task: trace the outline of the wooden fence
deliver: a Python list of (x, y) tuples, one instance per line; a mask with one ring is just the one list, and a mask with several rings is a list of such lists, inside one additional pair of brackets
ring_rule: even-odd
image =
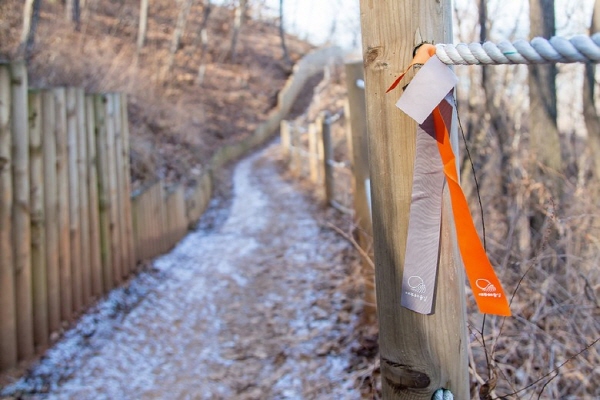
[(59, 332), (95, 301), (134, 273), (139, 261), (155, 257), (169, 250), (195, 225), (209, 204), (213, 189), (212, 172), (269, 140), (291, 108), (306, 81), (319, 72), (330, 59), (342, 54), (339, 48), (324, 48), (309, 54), (299, 62), (278, 97), (278, 104), (252, 134), (240, 142), (225, 146), (215, 153), (195, 186), (166, 188), (160, 181), (132, 195), (130, 186), (129, 137), (126, 96), (118, 93), (86, 94), (79, 88), (28, 89), (25, 63), (0, 64), (0, 371), (14, 366), (21, 360), (27, 360), (49, 347), (51, 334)]
[[(361, 249), (365, 296), (365, 305), (362, 318), (368, 325), (376, 322), (376, 303), (374, 283), (374, 271), (372, 261), (372, 230), (369, 179), (365, 98), (363, 80), (363, 62), (349, 62), (345, 65), (348, 99), (343, 114), (331, 116), (324, 113), (315, 121), (306, 126), (302, 126), (290, 121), (282, 121), (280, 129), (282, 153), (284, 159), (288, 161), (290, 171), (297, 177), (307, 177), (315, 184), (321, 187), (326, 204), (353, 216), (355, 225), (354, 234)], [(337, 147), (342, 145), (343, 140), (347, 147), (344, 152), (349, 158), (336, 160), (334, 154)], [(345, 135), (332, 135), (332, 129), (342, 129)]]

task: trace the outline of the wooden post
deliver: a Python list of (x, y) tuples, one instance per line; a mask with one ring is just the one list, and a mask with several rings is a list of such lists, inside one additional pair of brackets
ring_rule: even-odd
[(57, 192), (58, 187), (57, 176), (56, 138), (55, 134), (56, 118), (56, 109), (53, 91), (45, 90), (42, 94), (42, 121), (43, 143), (44, 199), (45, 227), (47, 288), (48, 300), (48, 327), (49, 333), (56, 332), (60, 329), (60, 286), (59, 263), (59, 236), (58, 213), (59, 202)]
[(291, 145), (290, 136), (290, 130), (288, 121), (282, 120), (280, 123), (280, 127), (281, 147), (282, 155), (284, 159), (284, 162), (288, 163), (290, 156), (290, 143)]
[(85, 307), (90, 304), (92, 297), (92, 285), (90, 255), (90, 229), (89, 200), (88, 173), (87, 136), (85, 94), (83, 88), (76, 88), (77, 139), (78, 149), (77, 168), (80, 212), (79, 216), (80, 222), (81, 254), (80, 268), (81, 272), (81, 286), (82, 305)]
[(117, 176), (115, 142), (115, 103), (113, 94), (105, 94), (106, 104), (106, 117), (105, 121), (106, 127), (107, 168), (108, 174), (108, 192), (110, 204), (109, 212), (110, 222), (110, 237), (111, 241), (110, 245), (112, 258), (113, 280), (115, 285), (119, 285), (122, 281), (121, 262), (121, 251), (120, 225), (118, 221), (119, 216), (118, 205)]
[(66, 92), (65, 88), (57, 88), (53, 90), (55, 106), (55, 123), (56, 157), (57, 195), (59, 199), (58, 205), (59, 259), (60, 301), (60, 308), (61, 320), (68, 321), (71, 319), (73, 304), (72, 294), (71, 263), (70, 226), (69, 168), (68, 155), (67, 115), (66, 106)]
[(28, 126), (27, 73), (24, 62), (16, 62), (10, 65), (11, 77), (12, 152), (13, 196), (12, 234), (13, 238), (13, 263), (15, 270), (15, 282), (17, 325), (18, 351), (19, 360), (26, 359), (34, 354), (33, 323), (32, 292), (31, 258), (30, 193), (29, 170), (29, 143)]
[(101, 240), (100, 238), (99, 215), (98, 190), (98, 184), (96, 164), (96, 160), (97, 154), (96, 149), (95, 132), (96, 124), (94, 99), (93, 95), (85, 95), (86, 127), (87, 165), (86, 169), (87, 171), (89, 206), (88, 208), (90, 253), (91, 294), (97, 297), (103, 293), (103, 286), (102, 267), (100, 251)]
[(369, 153), (372, 194), (374, 243), (376, 270), (377, 300), (380, 331), (380, 348), (383, 397), (387, 399), (431, 399), (433, 392), (442, 387), (449, 389), (457, 399), (469, 399), (464, 281), (463, 269), (456, 260), (456, 253), (452, 238), (454, 230), (447, 193), (443, 213), (438, 282), (434, 315), (422, 315), (400, 307), (402, 275), (406, 245), (416, 140), (416, 123), (394, 106), (400, 91), (385, 95), (385, 91), (394, 80), (410, 63), (415, 46), (424, 41), (439, 43), (452, 41), (451, 29), (452, 13), (449, 0), (418, 0), (382, 1), (360, 0), (364, 57), (369, 140)]
[(67, 140), (69, 183), (69, 212), (70, 234), (71, 272), (72, 302), (73, 311), (77, 313), (82, 310), (83, 304), (82, 281), (82, 272), (81, 268), (82, 264), (80, 219), (81, 211), (78, 165), (80, 161), (79, 157), (77, 113), (77, 88), (69, 86), (66, 91), (67, 123)]
[(297, 177), (302, 175), (302, 167), (300, 155), (300, 141), (298, 133), (296, 126), (292, 123), (288, 121), (288, 126), (290, 134), (290, 151), (291, 157), (290, 168), (293, 175)]
[(123, 202), (124, 222), (125, 228), (124, 232), (125, 236), (123, 240), (128, 255), (126, 267), (132, 272), (136, 269), (136, 262), (135, 249), (133, 237), (133, 219), (131, 203), (131, 184), (130, 161), (129, 125), (128, 118), (127, 95), (121, 94), (120, 102), (121, 108), (122, 142), (123, 162), (121, 175), (124, 177), (123, 185)]
[(333, 161), (333, 150), (331, 138), (331, 124), (328, 113), (324, 112), (320, 119), (321, 123), (323, 158), (324, 183), (325, 195), (325, 203), (330, 204), (334, 199), (334, 185), (333, 168), (331, 164)]
[(309, 175), (310, 179), (313, 183), (317, 183), (319, 179), (319, 163), (318, 140), (318, 127), (316, 123), (310, 123), (308, 127), (308, 151)]
[[(368, 255), (372, 255), (372, 228), (370, 204), (366, 183), (369, 178), (367, 131), (367, 121), (364, 89), (356, 85), (359, 80), (364, 80), (363, 66), (362, 62), (347, 63), (345, 67), (346, 77), (346, 84), (348, 95), (348, 101), (345, 106), (345, 112), (349, 127), (348, 141), (352, 158), (354, 218), (359, 244)], [(364, 295), (365, 305), (361, 318), (366, 325), (376, 323), (376, 301), (374, 271), (369, 260), (363, 257), (362, 262), (362, 274), (364, 281)]]
[(97, 156), (96, 160), (98, 183), (98, 201), (99, 217), (100, 239), (100, 248), (102, 271), (103, 288), (106, 293), (114, 287), (111, 246), (111, 222), (110, 218), (111, 212), (111, 202), (109, 181), (108, 154), (109, 151), (107, 137), (106, 104), (107, 100), (104, 94), (94, 96), (94, 108), (96, 129), (95, 130), (95, 135)]
[(41, 93), (36, 90), (29, 92), (28, 100), (29, 128), (30, 180), (30, 209), (31, 231), (31, 254), (33, 310), (34, 326), (34, 344), (42, 348), (47, 347), (49, 334), (48, 327), (46, 252), (45, 234), (44, 183), (42, 138)]
[(7, 369), (17, 364), (17, 339), (16, 316), (15, 283), (15, 273), (13, 263), (13, 238), (12, 220), (13, 199), (12, 162), (11, 111), (11, 78), (8, 64), (0, 64), (0, 370)]

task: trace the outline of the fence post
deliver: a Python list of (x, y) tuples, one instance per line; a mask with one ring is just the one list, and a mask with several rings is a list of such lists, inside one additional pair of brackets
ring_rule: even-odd
[(56, 109), (53, 92), (45, 89), (42, 93), (42, 121), (43, 143), (44, 199), (46, 254), (46, 266), (48, 305), (48, 333), (57, 332), (60, 328), (60, 286), (59, 263), (59, 243), (58, 210), (59, 205), (57, 192), (58, 186), (57, 178), (56, 135), (55, 127), (56, 123)]
[(400, 306), (400, 292), (407, 236), (416, 140), (416, 127), (414, 122), (395, 107), (398, 94), (385, 95), (386, 89), (410, 62), (414, 47), (424, 41), (442, 43), (452, 40), (451, 30), (452, 14), (449, 0), (374, 1), (360, 0), (361, 20), (364, 55), (369, 141), (369, 157), (372, 192), (374, 245), (376, 269), (377, 303), (379, 316), (381, 369), (383, 397), (387, 399), (431, 399), (434, 391), (442, 387), (449, 388), (457, 399), (470, 399), (468, 382), (466, 320), (465, 315), (464, 274), (456, 259), (452, 237), (454, 231), (448, 200), (444, 205), (440, 246), (438, 285), (433, 315), (420, 315)]
[(124, 178), (123, 195), (123, 202), (124, 220), (125, 228), (124, 232), (125, 236), (124, 241), (127, 251), (127, 261), (126, 268), (133, 272), (136, 267), (136, 259), (133, 232), (133, 219), (131, 201), (131, 184), (130, 161), (129, 127), (128, 118), (127, 97), (124, 93), (120, 95), (122, 135), (121, 133), (122, 143), (122, 174)]
[(30, 194), (29, 165), (28, 106), (27, 94), (28, 86), (26, 68), (24, 62), (16, 62), (10, 65), (11, 76), (12, 149), (13, 197), (12, 233), (13, 237), (13, 263), (15, 270), (15, 282), (17, 325), (18, 351), (19, 359), (26, 359), (34, 354), (32, 292), (31, 259)]
[(318, 127), (317, 123), (310, 123), (308, 127), (308, 152), (309, 174), (310, 180), (314, 183), (318, 183), (319, 179), (319, 169), (318, 132), (319, 127)]
[(97, 156), (95, 135), (96, 123), (94, 99), (94, 95), (85, 95), (86, 130), (85, 132), (87, 155), (87, 168), (88, 191), (89, 205), (88, 209), (89, 221), (90, 264), (91, 296), (100, 296), (103, 292), (103, 284), (101, 255), (100, 251), (101, 243), (99, 221), (98, 180), (98, 173), (96, 167), (96, 160)]
[(290, 139), (290, 130), (288, 121), (282, 120), (280, 123), (280, 131), (281, 143), (282, 155), (285, 163), (288, 163), (290, 158), (290, 147), (291, 143)]
[(324, 112), (320, 117), (321, 125), (323, 156), (324, 185), (325, 193), (325, 203), (330, 204), (334, 199), (334, 182), (332, 162), (333, 162), (333, 151), (331, 137), (331, 122), (328, 113)]
[(114, 120), (114, 142), (115, 164), (117, 215), (119, 242), (119, 258), (120, 270), (122, 278), (126, 278), (130, 271), (128, 257), (129, 246), (127, 244), (125, 220), (126, 216), (124, 211), (125, 201), (129, 202), (129, 198), (125, 190), (125, 180), (129, 178), (129, 174), (124, 175), (123, 133), (122, 119), (121, 98), (120, 93), (112, 93), (114, 112), (113, 116)]
[(98, 181), (98, 203), (99, 217), (100, 239), (100, 249), (102, 273), (103, 287), (104, 292), (108, 292), (114, 287), (113, 272), (111, 238), (111, 208), (112, 206), (110, 192), (108, 157), (109, 150), (108, 145), (107, 135), (106, 104), (107, 100), (106, 95), (102, 94), (94, 95), (95, 131), (96, 151), (97, 153), (96, 166)]
[(48, 343), (48, 318), (46, 257), (44, 197), (45, 197), (42, 143), (43, 138), (42, 127), (41, 102), (41, 93), (37, 90), (29, 91), (28, 98), (30, 173), (30, 209), (31, 231), (31, 258), (32, 280), (32, 296), (34, 327), (34, 344), (44, 349)]
[(71, 318), (73, 307), (71, 265), (70, 224), (70, 214), (68, 145), (66, 99), (66, 92), (65, 88), (57, 88), (53, 90), (55, 106), (55, 123), (56, 157), (57, 195), (60, 200), (58, 206), (59, 254), (60, 305), (60, 311), (61, 319), (68, 322)]
[(296, 127), (294, 124), (288, 121), (287, 124), (290, 134), (290, 147), (291, 161), (290, 165), (291, 169), (293, 175), (297, 177), (302, 175), (302, 168), (300, 154), (299, 149), (300, 141)]
[[(372, 228), (370, 202), (366, 183), (369, 178), (366, 105), (364, 89), (357, 85), (360, 79), (364, 81), (363, 64), (361, 60), (360, 62), (347, 63), (345, 67), (348, 98), (345, 108), (346, 117), (349, 122), (349, 128), (348, 141), (350, 145), (352, 161), (354, 204), (354, 220), (357, 227), (358, 242), (368, 255), (372, 255)], [(362, 273), (364, 281), (365, 298), (365, 306), (361, 317), (364, 323), (369, 324), (376, 323), (376, 303), (374, 271), (370, 262), (363, 257), (362, 262)]]
[(110, 229), (110, 240), (112, 270), (113, 283), (117, 286), (121, 283), (122, 279), (121, 250), (120, 225), (118, 220), (119, 216), (118, 203), (118, 186), (116, 162), (115, 131), (115, 103), (113, 94), (105, 94), (105, 114), (106, 136), (107, 162), (106, 166), (108, 173), (108, 193), (110, 205), (109, 212), (110, 221), (109, 225)]
[(78, 167), (79, 159), (77, 111), (77, 88), (73, 87), (66, 87), (66, 94), (67, 120), (67, 140), (69, 183), (69, 207), (71, 268), (72, 304), (73, 310), (76, 314), (83, 308), (82, 279), (82, 274), (81, 267), (82, 263), (80, 219), (81, 207), (79, 188), (79, 178)]
[(13, 245), (12, 212), (13, 206), (12, 157), (11, 153), (12, 144), (10, 120), (11, 108), (11, 78), (8, 64), (0, 64), (0, 370), (12, 367), (17, 363), (17, 339), (15, 285), (15, 276), (13, 264)]
[(90, 245), (90, 221), (89, 186), (88, 175), (87, 132), (86, 115), (85, 94), (83, 88), (76, 88), (76, 99), (77, 143), (78, 147), (77, 169), (80, 211), (79, 216), (80, 221), (81, 259), (79, 268), (81, 272), (81, 282), (82, 286), (81, 290), (82, 306), (85, 307), (90, 304), (92, 297), (92, 285), (91, 268)]

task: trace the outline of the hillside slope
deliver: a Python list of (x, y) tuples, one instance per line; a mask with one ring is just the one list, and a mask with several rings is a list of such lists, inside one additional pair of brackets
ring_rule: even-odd
[[(257, 10), (250, 9), (240, 33), (236, 57), (232, 62), (229, 56), (234, 9), (213, 6), (207, 23), (208, 43), (203, 55), (200, 33), (200, 27), (204, 11), (203, 2), (194, 1), (187, 17), (185, 30), (174, 59), (173, 68), (168, 69), (170, 47), (179, 11), (177, 3), (170, 0), (158, 0), (150, 2), (148, 29), (145, 47), (137, 55), (136, 48), (139, 13), (139, 0), (88, 1), (82, 12), (80, 31), (64, 18), (65, 8), (57, 2), (42, 2), (35, 46), (29, 63), (30, 87), (82, 86), (91, 92), (120, 91), (129, 94), (129, 116), (131, 128), (131, 160), (134, 189), (157, 178), (190, 183), (202, 172), (203, 164), (218, 146), (246, 137), (265, 118), (266, 112), (275, 105), (277, 93), (289, 74), (289, 67), (285, 64), (275, 21), (266, 19), (258, 20), (251, 17)], [(11, 0), (0, 3), (0, 61), (19, 57), (17, 50), (22, 24), (22, 1)], [(297, 60), (311, 48), (308, 44), (288, 35), (286, 39), (292, 60)], [(205, 74), (202, 84), (197, 81), (198, 67), (205, 62)]]

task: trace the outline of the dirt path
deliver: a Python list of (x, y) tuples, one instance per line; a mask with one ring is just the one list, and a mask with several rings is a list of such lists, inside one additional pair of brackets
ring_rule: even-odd
[(332, 290), (342, 283), (347, 272), (348, 244), (315, 218), (316, 208), (279, 175), (275, 161), (278, 147), (272, 146), (238, 163), (233, 178), (234, 195), (227, 217), (222, 225), (211, 230), (201, 229), (188, 235), (172, 252), (156, 260), (154, 274), (141, 274), (137, 288), (135, 282), (129, 290), (139, 294), (131, 311), (120, 317), (105, 316), (123, 301), (110, 297), (91, 314), (85, 317), (76, 329), (56, 346), (29, 377), (8, 388), (13, 394), (38, 392), (38, 398), (115, 399), (158, 398), (163, 399), (358, 399), (360, 395), (347, 368), (351, 358), (348, 342), (356, 321), (351, 311), (352, 303), (340, 290)]

